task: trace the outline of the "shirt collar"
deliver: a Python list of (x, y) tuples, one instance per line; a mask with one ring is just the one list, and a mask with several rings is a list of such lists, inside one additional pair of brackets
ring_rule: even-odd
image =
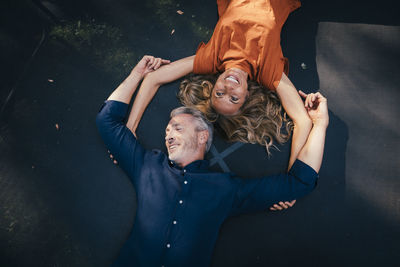
[(170, 166), (180, 170), (184, 170), (183, 169), (190, 172), (204, 172), (208, 170), (209, 165), (209, 161), (207, 160), (197, 160), (187, 165), (183, 168), (182, 168), (173, 161), (169, 160), (169, 164)]

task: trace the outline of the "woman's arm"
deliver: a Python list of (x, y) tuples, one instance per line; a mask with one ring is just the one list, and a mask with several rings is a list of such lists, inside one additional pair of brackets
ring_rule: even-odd
[(319, 172), (322, 162), (324, 150), (325, 138), (326, 134), (326, 130), (329, 124), (329, 116), (327, 103), (327, 99), (319, 92), (315, 93), (308, 94), (308, 95), (301, 91), (300, 90), (300, 94), (305, 100), (305, 105), (310, 118), (311, 118), (313, 126), (307, 141), (306, 143), (298, 155), (298, 159), (309, 165), (311, 167), (317, 172)]
[(288, 167), (288, 171), (295, 161), (299, 153), (303, 147), (306, 142), (312, 127), (312, 122), (308, 115), (303, 102), (296, 89), (287, 76), (283, 73), (279, 84), (276, 90), (280, 98), (282, 104), (286, 112), (292, 120), (294, 124), (293, 136), (292, 139), (291, 152)]
[(146, 108), (151, 101), (160, 86), (167, 83), (171, 82), (184, 76), (193, 71), (193, 64), (195, 55), (172, 62), (168, 65), (164, 65), (155, 71), (148, 74), (144, 79), (141, 85), (138, 93), (136, 97), (128, 119), (127, 126), (132, 132), (135, 132)]

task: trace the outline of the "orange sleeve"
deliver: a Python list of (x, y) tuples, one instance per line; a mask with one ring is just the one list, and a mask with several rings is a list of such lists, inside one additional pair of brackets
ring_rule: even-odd
[(224, 13), (229, 4), (230, 0), (217, 0), (218, 10), (218, 14), (220, 18)]
[(213, 53), (210, 52), (210, 47), (202, 42), (201, 42), (198, 47), (195, 57), (193, 65), (193, 73), (198, 74), (207, 74), (214, 73), (214, 66), (213, 61), (214, 63)]
[(285, 57), (281, 59), (283, 63), (283, 69), (284, 70), (280, 71), (282, 69), (278, 67), (276, 72), (273, 74), (275, 74), (273, 80), (271, 87), (267, 87), (271, 90), (273, 90), (275, 91), (279, 85), (280, 81), (282, 77), (282, 74), (285, 73), (288, 77), (289, 73), (289, 60)]

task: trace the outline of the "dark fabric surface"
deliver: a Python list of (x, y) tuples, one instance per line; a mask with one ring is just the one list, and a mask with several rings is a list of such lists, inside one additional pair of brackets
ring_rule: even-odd
[[(324, 159), (317, 188), (288, 211), (272, 213), (257, 213), (230, 218), (222, 225), (212, 258), (211, 266), (397, 266), (400, 215), (399, 128), (399, 35), (400, 23), (395, 1), (303, 1), (302, 7), (291, 14), (282, 30), (282, 47), (284, 55), (290, 59), (290, 78), (296, 87), (309, 92), (319, 90), (328, 97), (330, 116)], [(114, 65), (111, 60), (99, 64), (99, 55), (109, 59), (109, 43), (95, 39), (87, 49), (81, 50), (67, 42), (56, 41), (48, 36), (24, 74), (20, 75), (40, 38), (44, 26), (48, 33), (54, 24), (30, 0), (6, 0), (1, 3), (0, 27), (2, 72), (1, 103), (5, 102), (12, 87), (16, 89), (0, 116), (0, 266), (109, 266), (129, 234), (136, 211), (136, 193), (127, 176), (111, 162), (93, 122), (100, 104), (122, 80), (125, 61)], [(142, 54), (152, 54), (173, 60), (194, 54), (198, 43), (207, 40), (217, 20), (216, 1), (159, 1), (53, 0), (43, 2), (51, 5), (74, 30), (88, 22), (116, 27), (121, 31), (117, 44), (126, 43), (128, 52), (136, 53), (131, 67)], [(207, 155), (213, 171), (228, 170), (244, 177), (256, 177), (280, 172), (286, 169), (290, 143), (282, 145), (268, 158), (263, 147), (255, 145), (233, 146), (217, 137), (214, 142), (215, 150)], [(168, 112), (179, 104), (175, 96), (180, 82), (175, 82), (162, 87), (146, 111), (137, 133), (144, 147), (164, 150), (164, 130), (168, 120)], [(130, 56), (120, 50), (110, 51), (111, 55)], [(95, 31), (108, 33), (99, 26)]]

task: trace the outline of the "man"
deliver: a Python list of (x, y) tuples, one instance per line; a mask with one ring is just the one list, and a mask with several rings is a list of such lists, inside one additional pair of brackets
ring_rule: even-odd
[(165, 139), (169, 157), (157, 150), (147, 151), (137, 142), (134, 129), (127, 128), (124, 122), (127, 115), (128, 105), (138, 85), (146, 74), (169, 62), (158, 58), (145, 56), (132, 71), (126, 80), (110, 95), (97, 116), (97, 124), (104, 142), (131, 180), (137, 193), (137, 208), (135, 221), (132, 231), (114, 266), (209, 266), (211, 258), (220, 227), (226, 218), (243, 213), (262, 210), (280, 201), (289, 201), (303, 196), (314, 189), (322, 160), (326, 130), (329, 120), (326, 100), (320, 93), (301, 96), (306, 97), (305, 104), (314, 125), (308, 139), (288, 173), (279, 175), (252, 179), (243, 179), (229, 173), (213, 173), (208, 170), (208, 162), (204, 160), (204, 155), (210, 146), (212, 138), (212, 128), (199, 111), (183, 107), (171, 111), (171, 119), (167, 127)]

